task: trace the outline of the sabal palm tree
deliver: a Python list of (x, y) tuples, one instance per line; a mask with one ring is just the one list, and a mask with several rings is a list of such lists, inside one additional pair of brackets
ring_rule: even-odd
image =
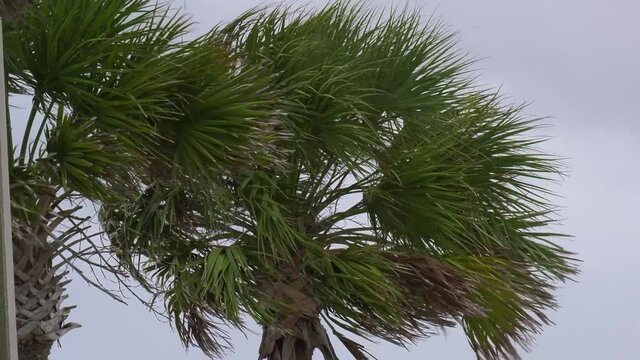
[(158, 184), (125, 201), (101, 207), (100, 219), (122, 263), (162, 297), (184, 344), (198, 346), (211, 355), (220, 355), (230, 343), (224, 325), (243, 328), (246, 315), (264, 327), (258, 358), (274, 360), (310, 359), (316, 349), (327, 359), (337, 359), (327, 330), (334, 334), (357, 360), (369, 357), (366, 349), (347, 334), (404, 345), (437, 332), (440, 328), (461, 324), (479, 359), (514, 359), (549, 320), (545, 312), (554, 307), (553, 285), (575, 273), (573, 255), (555, 243), (559, 235), (548, 229), (555, 221), (547, 183), (559, 175), (557, 160), (535, 149), (542, 140), (531, 133), (539, 122), (521, 115), (521, 107), (506, 105), (495, 92), (474, 86), (468, 60), (454, 49), (453, 36), (434, 20), (423, 24), (416, 13), (397, 11), (387, 15), (339, 2), (316, 11), (271, 8), (251, 11), (226, 26), (216, 28), (207, 36), (226, 45), (240, 71), (257, 71), (264, 76), (278, 115), (284, 164), (278, 169), (260, 169), (222, 176), (218, 212), (204, 212), (211, 199), (180, 184)]
[(91, 225), (95, 206), (118, 204), (143, 191), (174, 184), (212, 200), (210, 204), (200, 203), (202, 213), (214, 212), (218, 205), (213, 201), (221, 198), (214, 185), (222, 174), (232, 173), (246, 167), (253, 169), (274, 165), (271, 143), (275, 140), (276, 109), (270, 107), (270, 95), (259, 72), (237, 67), (234, 55), (228, 52), (225, 45), (204, 37), (188, 40), (190, 21), (152, 0), (40, 0), (30, 2), (2, 2), (2, 13), (13, 15), (5, 19), (5, 58), (11, 106), (30, 105), (28, 116), (13, 108), (7, 112), (15, 129), (11, 141), (13, 162), (10, 169), (18, 336), (20, 360), (46, 359), (53, 342), (78, 325), (65, 321), (72, 307), (64, 307), (66, 274), (74, 270), (95, 285), (100, 286), (82, 271), (81, 261), (97, 270), (107, 270), (121, 276), (123, 270), (109, 258), (110, 249), (100, 247), (102, 232)]

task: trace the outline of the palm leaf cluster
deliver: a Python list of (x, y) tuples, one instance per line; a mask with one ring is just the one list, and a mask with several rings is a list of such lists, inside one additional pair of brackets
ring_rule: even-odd
[[(208, 36), (225, 45), (242, 69), (253, 69), (273, 96), (268, 102), (277, 110), (278, 130), (289, 136), (277, 142), (282, 154), (280, 167), (223, 176), (219, 196), (159, 183), (125, 202), (102, 208), (101, 220), (122, 262), (138, 273), (138, 278), (164, 297), (165, 304), (184, 343), (198, 346), (210, 355), (220, 355), (229, 343), (224, 324), (242, 328), (245, 314), (265, 327), (259, 357), (271, 359), (307, 359), (316, 348), (328, 359), (336, 358), (321, 318), (358, 360), (368, 356), (363, 346), (343, 334), (348, 333), (406, 346), (445, 327), (461, 323), (479, 359), (518, 358), (518, 347), (524, 347), (548, 320), (545, 311), (554, 307), (553, 284), (575, 273), (571, 254), (551, 241), (558, 235), (545, 230), (555, 219), (544, 182), (558, 175), (556, 160), (534, 149), (541, 140), (530, 135), (538, 122), (522, 116), (520, 107), (505, 105), (494, 92), (477, 89), (470, 80), (468, 62), (454, 48), (453, 37), (437, 22), (422, 23), (418, 14), (403, 11), (384, 15), (361, 6), (338, 3), (313, 12), (276, 8), (251, 11), (225, 26), (215, 28)], [(221, 206), (218, 212), (204, 211), (212, 200)]]
[[(22, 140), (13, 139), (12, 200), (18, 288), (25, 287), (24, 307), (45, 317), (23, 319), (21, 344), (51, 343), (75, 325), (64, 323), (70, 309), (61, 307), (65, 271), (69, 268), (92, 282), (74, 262), (132, 277), (163, 304), (182, 341), (218, 357), (231, 345), (226, 326), (244, 329), (247, 315), (264, 327), (259, 357), (274, 360), (309, 359), (316, 348), (327, 359), (337, 359), (327, 329), (339, 339), (357, 360), (371, 357), (351, 335), (405, 345), (460, 323), (480, 359), (512, 359), (549, 320), (545, 313), (554, 307), (553, 286), (575, 273), (573, 255), (553, 242), (559, 235), (546, 230), (555, 220), (545, 183), (558, 175), (557, 160), (535, 149), (542, 140), (530, 135), (539, 122), (521, 115), (521, 107), (506, 105), (495, 92), (475, 87), (466, 58), (455, 50), (454, 36), (433, 19), (424, 24), (418, 14), (407, 11), (380, 12), (342, 2), (311, 11), (279, 7), (253, 10), (192, 40), (189, 21), (168, 8), (146, 0), (40, 0), (13, 14), (5, 33), (9, 93), (29, 97), (32, 105)], [(92, 233), (91, 205), (98, 206), (100, 230)], [(34, 304), (50, 304), (44, 310), (28, 307)], [(106, 247), (99, 246), (97, 238), (109, 241)]]
[[(79, 262), (96, 270), (107, 270), (121, 277), (128, 274), (111, 260), (112, 252), (100, 245), (103, 232), (92, 225), (92, 206), (116, 204), (158, 187), (185, 189), (210, 199), (206, 206), (217, 207), (216, 184), (223, 173), (277, 166), (276, 150), (272, 145), (281, 135), (275, 132), (277, 121), (270, 99), (272, 95), (258, 70), (240, 67), (225, 46), (209, 37), (184, 40), (189, 34), (190, 22), (165, 6), (142, 0), (101, 0), (77, 1), (41, 0), (28, 6), (14, 2), (2, 5), (2, 9), (16, 13), (5, 22), (5, 59), (11, 105), (29, 103), (28, 116), (11, 110), (9, 124), (25, 129), (21, 137), (14, 131), (11, 140), (13, 162), (10, 167), (12, 208), (20, 349), (22, 357), (41, 343), (50, 345), (76, 324), (64, 324), (70, 309), (60, 306), (64, 298), (64, 274), (73, 269), (91, 283), (100, 286), (91, 276), (85, 275)], [(200, 208), (204, 215), (210, 208)]]

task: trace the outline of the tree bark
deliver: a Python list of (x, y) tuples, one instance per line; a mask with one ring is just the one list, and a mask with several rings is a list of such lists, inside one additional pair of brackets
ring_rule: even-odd
[(48, 360), (53, 343), (54, 342), (39, 343), (35, 342), (31, 343), (19, 344), (18, 350), (19, 356), (19, 360)]
[(16, 317), (20, 360), (47, 359), (51, 345), (69, 331), (80, 326), (73, 323), (65, 323), (69, 313), (73, 307), (63, 307), (62, 303), (66, 298), (64, 285), (69, 281), (61, 281), (67, 273), (55, 274), (55, 269), (44, 267), (39, 268), (33, 268), (26, 273), (17, 268), (15, 277), (16, 291)]
[[(299, 339), (295, 336), (284, 333), (281, 333), (281, 337), (273, 343), (273, 347), (269, 353), (261, 353), (262, 359), (275, 360), (312, 360), (313, 348), (309, 349), (303, 340)], [(275, 330), (265, 326), (264, 333), (266, 336)]]
[(319, 316), (322, 307), (320, 302), (314, 298), (310, 289), (310, 280), (305, 278), (301, 270), (301, 264), (304, 258), (304, 253), (298, 253), (291, 264), (283, 264), (280, 268), (281, 277), (277, 279), (265, 279), (259, 282), (261, 289), (268, 297), (287, 305), (280, 309), (276, 324), (263, 324), (263, 335), (259, 350), (259, 359), (276, 360), (311, 360), (314, 350), (317, 349), (321, 351), (325, 360), (337, 360), (334, 350), (325, 329), (321, 323)]
[[(324, 328), (318, 318), (309, 319), (305, 318), (298, 318), (297, 322), (286, 330), (280, 326), (287, 326), (286, 320), (279, 326), (269, 325), (263, 326), (263, 336), (259, 351), (260, 359), (275, 360), (311, 360), (315, 349), (320, 350), (325, 360), (337, 360), (334, 349)], [(292, 316), (287, 318), (291, 320)]]
[(62, 303), (67, 298), (65, 286), (70, 280), (64, 280), (66, 272), (58, 273), (57, 267), (53, 265), (53, 259), (56, 253), (48, 240), (50, 234), (61, 222), (52, 216), (49, 208), (50, 200), (44, 196), (42, 200), (44, 216), (37, 217), (29, 224), (13, 224), (13, 233), (15, 282), (16, 322), (20, 360), (44, 360), (48, 358), (52, 344), (69, 331), (80, 325), (72, 323), (65, 323), (72, 307), (63, 307)]

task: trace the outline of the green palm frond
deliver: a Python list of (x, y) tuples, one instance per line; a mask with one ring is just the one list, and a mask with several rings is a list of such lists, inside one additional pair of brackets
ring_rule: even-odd
[[(364, 337), (371, 335), (402, 345), (462, 321), (477, 356), (494, 359), (516, 357), (515, 344), (525, 345), (547, 320), (543, 310), (553, 308), (551, 280), (563, 280), (574, 272), (572, 255), (551, 241), (556, 235), (543, 229), (554, 221), (548, 193), (541, 184), (557, 175), (558, 161), (534, 150), (541, 140), (529, 136), (538, 121), (522, 118), (518, 107), (506, 107), (491, 91), (478, 91), (466, 77), (468, 62), (455, 51), (453, 39), (437, 22), (422, 25), (416, 13), (393, 12), (387, 20), (362, 7), (339, 3), (315, 12), (301, 12), (284, 8), (251, 11), (225, 27), (214, 29), (210, 36), (226, 46), (244, 67), (261, 73), (284, 120), (280, 129), (293, 135), (279, 143), (288, 150), (283, 171), (263, 171), (224, 180), (226, 188), (235, 196), (217, 223), (205, 227), (210, 240), (188, 257), (200, 270), (204, 285), (169, 285), (169, 293), (197, 287), (188, 294), (198, 294), (179, 311), (184, 322), (190, 304), (207, 304), (199, 313), (206, 318), (206, 308), (234, 324), (242, 311), (250, 314), (265, 326), (282, 326), (286, 312), (308, 316), (322, 312), (332, 324)], [(252, 305), (259, 296), (275, 298), (275, 303), (263, 302), (261, 316)], [(231, 277), (253, 279), (239, 284), (243, 290), (227, 283)], [(177, 218), (166, 223), (178, 228), (188, 224)], [(345, 340), (359, 357), (364, 356), (359, 347)], [(296, 289), (277, 295), (280, 286), (292, 286)], [(186, 259), (163, 250), (174, 262)], [(158, 276), (167, 279), (175, 273), (170, 270)], [(215, 146), (215, 142), (201, 143), (202, 148)], [(186, 338), (187, 344), (203, 342)], [(155, 248), (143, 245), (139, 252)]]
[[(54, 296), (63, 274), (55, 273), (66, 264), (93, 285), (102, 287), (88, 278), (72, 262), (78, 260), (116, 275), (120, 281), (130, 275), (156, 296), (166, 294), (168, 311), (175, 316), (178, 332), (212, 353), (219, 353), (218, 343), (208, 340), (216, 323), (211, 321), (211, 315), (233, 319), (230, 323), (239, 326), (239, 309), (251, 309), (268, 319), (252, 279), (247, 277), (247, 285), (230, 288), (226, 296), (214, 297), (207, 291), (194, 288), (202, 284), (203, 272), (210, 270), (201, 259), (217, 248), (209, 242), (224, 232), (233, 232), (225, 212), (234, 213), (237, 207), (233, 202), (238, 177), (258, 171), (282, 170), (287, 149), (278, 146), (290, 138), (271, 83), (272, 74), (257, 66), (246, 66), (216, 37), (209, 35), (190, 40), (190, 21), (166, 4), (145, 0), (38, 0), (25, 3), (18, 14), (4, 22), (6, 68), (9, 94), (31, 97), (31, 111), (26, 119), (18, 119), (19, 112), (9, 114), (26, 125), (21, 139), (11, 139), (14, 160), (10, 170), (12, 185), (12, 208), (17, 262), (25, 274), (47, 270)], [(79, 217), (79, 209), (98, 206), (103, 232), (87, 233), (92, 217)], [(235, 298), (233, 290), (252, 298), (234, 305), (229, 300)], [(60, 305), (37, 298), (27, 304)], [(220, 276), (235, 276), (230, 266)], [(34, 338), (27, 328), (25, 342)], [(100, 240), (109, 240), (109, 247), (101, 246)], [(209, 283), (213, 287), (224, 283), (219, 280)], [(272, 223), (283, 224), (278, 217)], [(47, 268), (31, 270), (29, 266)], [(156, 284), (157, 277), (166, 277)]]
[(511, 261), (502, 258), (480, 257), (467, 258), (462, 258), (449, 261), (462, 273), (479, 281), (476, 290), (477, 301), (484, 310), (483, 316), (465, 316), (462, 323), (471, 345), (481, 359), (504, 359), (518, 358), (518, 347), (528, 349), (534, 335), (540, 333), (541, 326), (551, 324), (544, 310), (556, 308), (556, 303), (551, 292), (555, 288), (544, 280), (530, 265)]
[[(47, 102), (59, 104), (86, 122), (92, 122), (95, 130), (114, 136), (126, 149), (126, 153), (142, 157), (156, 157), (164, 161), (177, 161), (193, 176), (201, 173), (207, 168), (228, 166), (231, 161), (237, 168), (248, 161), (260, 164), (270, 164), (273, 160), (271, 143), (280, 138), (271, 131), (279, 120), (268, 104), (268, 92), (254, 71), (242, 71), (239, 75), (232, 58), (214, 41), (203, 37), (189, 42), (182, 40), (189, 29), (190, 22), (164, 5), (152, 4), (145, 0), (118, 0), (114, 1), (39, 1), (20, 18), (9, 24), (8, 31), (7, 67), (13, 87), (33, 95), (37, 105)], [(64, 13), (65, 21), (52, 21)], [(173, 150), (172, 154), (157, 149)]]
[(296, 143), (308, 159), (313, 159), (323, 153), (338, 157), (353, 166), (358, 162), (365, 161), (381, 148), (392, 134), (385, 134), (397, 116), (396, 112), (404, 108), (412, 111), (434, 111), (461, 90), (466, 81), (455, 79), (464, 69), (465, 64), (457, 55), (447, 52), (452, 45), (451, 37), (443, 34), (438, 24), (429, 24), (422, 29), (417, 14), (401, 13), (392, 16), (393, 21), (384, 21), (373, 12), (362, 7), (341, 3), (310, 14), (279, 8), (269, 12), (251, 11), (222, 30), (233, 50), (252, 63), (263, 64), (278, 76), (277, 83), (284, 93), (284, 108), (292, 130), (298, 139)]
[[(152, 127), (141, 114), (160, 116), (171, 110), (171, 104), (166, 99), (170, 92), (169, 87), (174, 81), (167, 61), (160, 61), (157, 57), (171, 51), (175, 46), (174, 41), (184, 34), (188, 24), (184, 18), (174, 17), (162, 7), (150, 5), (147, 1), (118, 0), (77, 2), (69, 1), (38, 1), (22, 17), (11, 23), (7, 35), (12, 45), (7, 51), (7, 66), (11, 79), (37, 98), (45, 95), (72, 108), (74, 112), (90, 117), (100, 114), (98, 121), (103, 130), (123, 132), (123, 128), (127, 129), (128, 140), (133, 143), (135, 137), (152, 138)], [(57, 21), (58, 17), (65, 17), (65, 21)]]
[[(439, 23), (431, 20), (424, 25), (416, 12), (396, 11), (382, 14), (360, 5), (339, 2), (316, 11), (276, 8), (256, 9), (194, 41), (170, 45), (159, 53), (178, 95), (166, 94), (172, 109), (153, 105), (145, 118), (159, 147), (139, 175), (144, 184), (127, 199), (101, 207), (101, 221), (110, 238), (113, 251), (135, 277), (163, 299), (184, 344), (199, 346), (209, 355), (220, 355), (227, 344), (222, 324), (243, 328), (242, 316), (249, 315), (265, 328), (260, 356), (271, 359), (316, 348), (329, 360), (336, 357), (319, 322), (321, 317), (358, 360), (367, 356), (362, 346), (342, 334), (343, 330), (363, 337), (378, 338), (404, 346), (460, 322), (480, 359), (518, 359), (517, 347), (525, 347), (549, 320), (545, 312), (554, 308), (554, 282), (567, 280), (576, 272), (574, 255), (555, 243), (563, 236), (547, 229), (557, 221), (552, 196), (546, 184), (559, 176), (560, 161), (537, 149), (545, 140), (532, 135), (541, 121), (522, 116), (522, 107), (508, 105), (493, 91), (479, 89), (470, 79), (469, 63), (455, 48), (455, 38)], [(307, 350), (295, 348), (301, 341)]]
[(106, 201), (114, 201), (113, 189), (122, 189), (128, 185), (124, 182), (131, 181), (132, 176), (131, 170), (136, 164), (126, 157), (116, 155), (124, 153), (123, 146), (117, 143), (114, 138), (105, 134), (97, 133), (92, 128), (92, 123), (76, 119), (60, 114), (55, 126), (46, 136), (46, 153), (41, 160), (54, 173), (51, 174), (62, 187), (68, 189), (73, 189), (87, 198)]

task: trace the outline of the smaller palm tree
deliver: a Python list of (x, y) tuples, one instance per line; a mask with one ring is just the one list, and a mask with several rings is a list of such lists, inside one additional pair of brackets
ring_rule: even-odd
[(94, 285), (103, 288), (82, 269), (106, 270), (121, 277), (129, 275), (113, 261), (111, 248), (100, 246), (105, 234), (91, 225), (95, 207), (123, 203), (141, 191), (151, 191), (159, 182), (163, 187), (178, 184), (210, 199), (220, 198), (212, 185), (220, 174), (248, 167), (252, 169), (274, 164), (271, 146), (275, 114), (267, 104), (270, 96), (256, 71), (237, 71), (233, 58), (222, 45), (205, 38), (186, 41), (190, 26), (187, 20), (155, 2), (143, 0), (38, 0), (29, 2), (1, 2), (0, 11), (13, 14), (5, 24), (5, 57), (11, 105), (27, 102), (31, 108), (27, 116), (18, 111), (9, 111), (14, 125), (24, 125), (24, 134), (14, 132), (10, 138), (13, 162), (10, 167), (17, 320), (20, 360), (47, 359), (52, 344), (78, 325), (66, 321), (72, 307), (63, 307), (67, 272), (74, 271)]
[[(494, 92), (477, 89), (469, 79), (468, 63), (454, 49), (453, 37), (434, 21), (423, 26), (417, 14), (395, 11), (387, 18), (367, 8), (338, 3), (316, 12), (299, 12), (281, 8), (251, 11), (228, 25), (214, 29), (207, 37), (226, 45), (235, 58), (236, 71), (262, 74), (264, 87), (275, 95), (270, 101), (279, 120), (277, 129), (288, 136), (277, 143), (284, 150), (282, 167), (221, 175), (219, 185), (200, 193), (181, 183), (158, 181), (126, 201), (102, 206), (100, 219), (121, 261), (163, 299), (184, 344), (200, 346), (209, 355), (220, 355), (231, 340), (225, 335), (223, 324), (243, 328), (245, 314), (264, 326), (259, 358), (274, 360), (310, 359), (316, 349), (327, 359), (337, 359), (327, 330), (334, 334), (356, 359), (368, 359), (366, 349), (346, 333), (404, 345), (437, 332), (441, 328), (461, 323), (479, 359), (518, 359), (517, 347), (529, 344), (532, 335), (550, 321), (544, 313), (555, 306), (553, 284), (576, 272), (570, 254), (552, 241), (557, 235), (546, 229), (555, 221), (545, 182), (558, 174), (556, 160), (533, 149), (541, 141), (530, 134), (538, 122), (520, 116), (521, 107), (505, 106)], [(211, 87), (220, 107), (230, 99), (224, 87)]]

